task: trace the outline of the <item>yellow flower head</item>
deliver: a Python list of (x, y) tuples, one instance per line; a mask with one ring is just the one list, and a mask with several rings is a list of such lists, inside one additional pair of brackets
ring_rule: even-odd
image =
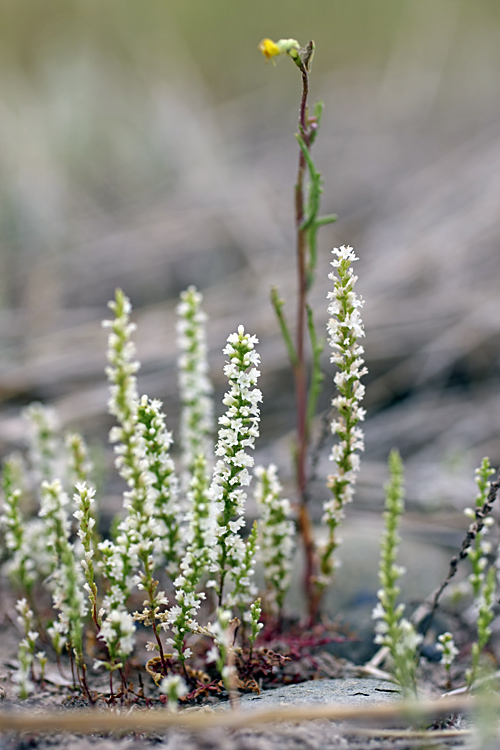
[(281, 39), (276, 42), (268, 38), (265, 38), (259, 43), (258, 48), (263, 54), (267, 61), (281, 54), (287, 54), (294, 59), (297, 57), (297, 52), (300, 48), (299, 43), (293, 39)]
[(275, 42), (268, 38), (265, 38), (259, 43), (258, 48), (262, 53), (266, 59), (266, 62), (278, 55), (282, 52), (279, 46)]

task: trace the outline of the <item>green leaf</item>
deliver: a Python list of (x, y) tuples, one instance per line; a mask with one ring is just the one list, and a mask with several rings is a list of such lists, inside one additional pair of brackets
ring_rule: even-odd
[(307, 319), (313, 359), (312, 366), (311, 380), (308, 397), (306, 423), (306, 428), (309, 434), (316, 410), (317, 399), (321, 391), (321, 385), (324, 378), (324, 374), (321, 370), (320, 358), (324, 348), (325, 343), (324, 339), (318, 339), (314, 322), (313, 312), (311, 307), (307, 304)]
[(318, 134), (321, 123), (322, 116), (324, 108), (324, 102), (320, 100), (315, 103), (313, 111), (314, 115), (316, 119), (317, 127), (311, 131), (310, 142), (311, 146), (314, 142)]
[(271, 302), (275, 310), (277, 316), (281, 331), (292, 367), (296, 367), (298, 364), (298, 358), (288, 326), (283, 313), (284, 300), (280, 299), (277, 288), (272, 286), (271, 293)]
[(316, 218), (315, 223), (316, 227), (318, 227), (326, 225), (333, 223), (337, 221), (338, 217), (336, 214), (329, 214), (331, 215), (327, 215), (320, 217)]

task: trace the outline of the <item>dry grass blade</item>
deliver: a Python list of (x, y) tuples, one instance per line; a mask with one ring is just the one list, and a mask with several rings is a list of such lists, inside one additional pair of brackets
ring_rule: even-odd
[[(36, 713), (4, 711), (0, 712), (0, 732), (23, 732), (38, 733), (59, 731), (86, 734), (97, 732), (121, 733), (131, 731), (152, 731), (180, 728), (193, 732), (202, 732), (212, 728), (238, 729), (278, 723), (320, 720), (359, 722), (371, 722), (382, 725), (387, 722), (401, 721), (411, 723), (433, 720), (454, 713), (469, 713), (479, 708), (481, 704), (480, 700), (466, 696), (439, 699), (432, 699), (366, 706), (341, 706), (334, 705), (302, 706), (282, 706), (271, 709), (245, 711), (240, 709), (232, 711), (212, 711), (205, 709), (193, 710), (172, 714), (164, 710), (137, 710), (124, 714), (92, 711)], [(496, 708), (500, 707), (500, 696), (496, 696), (490, 702)]]

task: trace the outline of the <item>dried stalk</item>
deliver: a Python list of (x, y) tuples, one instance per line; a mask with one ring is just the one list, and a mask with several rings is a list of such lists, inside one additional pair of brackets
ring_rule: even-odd
[[(485, 701), (484, 697), (459, 696), (447, 698), (358, 706), (319, 705), (303, 706), (277, 706), (269, 709), (255, 710), (214, 711), (205, 709), (185, 710), (175, 714), (155, 709), (136, 710), (131, 713), (115, 713), (91, 711), (34, 713), (32, 708), (27, 711), (0, 710), (0, 731), (37, 733), (52, 732), (76, 732), (82, 734), (91, 734), (97, 732), (119, 733), (130, 732), (144, 732), (180, 728), (193, 732), (203, 732), (211, 728), (222, 728), (233, 729), (288, 722), (296, 723), (310, 720), (356, 721), (380, 723), (402, 721), (412, 724), (435, 719), (456, 713), (469, 713), (477, 711)], [(500, 695), (489, 695), (487, 704), (496, 709), (500, 708)], [(428, 737), (438, 736), (437, 732), (429, 731)]]

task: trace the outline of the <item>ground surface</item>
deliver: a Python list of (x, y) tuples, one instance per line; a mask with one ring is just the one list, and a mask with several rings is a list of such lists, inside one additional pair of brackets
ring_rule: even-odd
[[(327, 596), (326, 603), (339, 638), (327, 644), (307, 647), (282, 670), (282, 681), (316, 680), (256, 695), (252, 693), (243, 698), (243, 705), (256, 707), (307, 700), (356, 704), (361, 700), (372, 706), (374, 701), (394, 696), (392, 685), (365, 683), (361, 689), (353, 688), (352, 678), (362, 674), (353, 662), (362, 665), (374, 654), (372, 610), (376, 599), (379, 528), (374, 528), (371, 515), (355, 514), (346, 527), (344, 537), (343, 566), (339, 572), (335, 589)], [(0, 750), (21, 750), (28, 747), (47, 748), (64, 748), (109, 750), (156, 744), (172, 750), (179, 748), (206, 750), (219, 747), (234, 750), (266, 750), (278, 743), (288, 750), (299, 748), (350, 748), (419, 747), (420, 739), (388, 736), (367, 736), (361, 732), (330, 725), (308, 723), (303, 725), (232, 731), (216, 729), (190, 736), (174, 732), (122, 738), (104, 737), (97, 734), (89, 737), (70, 735), (30, 736), (6, 736), (0, 740)], [(3, 578), (3, 613), (0, 625), (0, 686), (3, 692), (3, 710), (27, 710), (32, 715), (38, 712), (78, 710), (87, 706), (79, 697), (72, 698), (68, 666), (65, 667), (66, 679), (62, 678), (54, 663), (48, 663), (46, 685), (23, 705), (15, 698), (12, 676), (16, 666), (16, 657), (20, 633), (12, 613), (14, 605), (13, 593)], [(413, 532), (403, 544), (402, 561), (409, 570), (404, 589), (408, 610), (428, 596), (446, 575), (453, 536), (450, 530), (446, 546), (430, 543)], [(426, 655), (431, 659), (436, 657), (435, 642), (437, 633), (449, 628), (454, 632), (460, 649), (460, 659), (453, 671), (453, 688), (463, 684), (464, 671), (469, 663), (470, 644), (475, 635), (471, 613), (459, 606), (459, 610), (438, 612), (428, 638)], [(443, 667), (424, 659), (419, 678), (423, 690), (439, 696), (447, 689)], [(272, 644), (278, 653), (287, 653), (292, 641), (296, 648), (301, 636), (314, 635), (299, 628), (293, 638)], [(89, 670), (89, 682), (92, 689), (106, 693), (108, 686), (106, 678)], [(440, 737), (441, 746), (460, 746), (470, 741), (470, 736), (455, 735), (450, 738)], [(292, 586), (291, 604), (301, 608), (298, 579)], [(496, 625), (491, 654), (498, 656), (498, 637)], [(146, 683), (147, 692), (153, 697), (152, 683)], [(461, 728), (455, 720), (451, 729)], [(133, 678), (137, 689), (137, 673)], [(300, 566), (295, 574), (299, 580)], [(414, 532), (419, 528), (409, 524)]]
[[(70, 747), (76, 750), (123, 750), (134, 747), (158, 747), (167, 750), (209, 750), (217, 748), (224, 750), (267, 750), (279, 746), (285, 750), (338, 750), (363, 747), (372, 750), (435, 747), (449, 748), (469, 747), (474, 739), (470, 726), (455, 715), (447, 730), (429, 730), (425, 739), (420, 729), (396, 719), (381, 724), (373, 714), (368, 721), (360, 714), (356, 721), (304, 721), (298, 724), (289, 721), (273, 725), (264, 724), (260, 727), (234, 730), (211, 728), (193, 733), (179, 730), (153, 731), (148, 735), (137, 733), (121, 737), (104, 736), (100, 733), (81, 735), (74, 733), (61, 734), (56, 731), (39, 736), (29, 732), (20, 737), (12, 734), (2, 737), (0, 748), (7, 750), (18, 750), (29, 747), (40, 749)], [(328, 704), (337, 708), (356, 707), (373, 710), (378, 705), (398, 704), (399, 694), (394, 685), (380, 680), (347, 678), (335, 680), (321, 680), (269, 691), (258, 697), (248, 696), (242, 698), (238, 711), (248, 712), (248, 717), (260, 709), (274, 709), (275, 715), (284, 707), (312, 708)], [(40, 698), (35, 704), (25, 708), (32, 716), (42, 709)], [(58, 708), (64, 713), (69, 709), (79, 709), (76, 705)], [(7, 709), (17, 711), (20, 707), (9, 705)]]

